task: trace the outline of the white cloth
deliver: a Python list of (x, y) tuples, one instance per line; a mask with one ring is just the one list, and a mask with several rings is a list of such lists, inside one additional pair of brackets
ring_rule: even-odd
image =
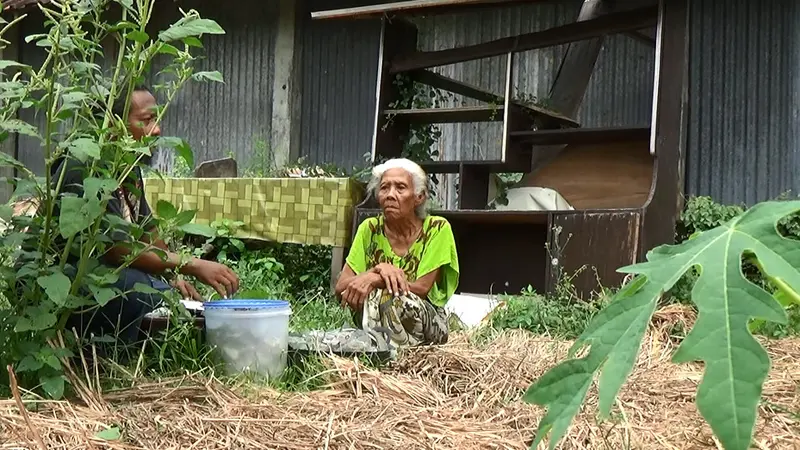
[(505, 205), (496, 205), (495, 210), (535, 211), (575, 210), (558, 192), (550, 188), (534, 187), (520, 187), (507, 190), (506, 196), (509, 202)]

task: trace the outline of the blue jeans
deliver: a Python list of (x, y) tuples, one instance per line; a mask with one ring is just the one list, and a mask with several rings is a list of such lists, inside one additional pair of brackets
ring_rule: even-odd
[(111, 335), (127, 344), (139, 341), (142, 320), (146, 314), (150, 313), (161, 303), (162, 299), (160, 295), (131, 292), (136, 284), (140, 284), (151, 287), (163, 293), (172, 289), (167, 283), (137, 269), (125, 268), (119, 273), (119, 278), (114, 287), (127, 294), (114, 298), (102, 307), (96, 308), (80, 313), (74, 313), (67, 322), (67, 329), (76, 328), (79, 334), (87, 337), (90, 333), (96, 336)]

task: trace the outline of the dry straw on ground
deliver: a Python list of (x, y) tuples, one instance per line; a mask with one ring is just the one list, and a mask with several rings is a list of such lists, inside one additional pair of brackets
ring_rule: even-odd
[[(65, 402), (39, 403), (34, 413), (22, 414), (16, 400), (0, 401), (0, 448), (42, 448), (75, 449), (436, 449), (526, 449), (543, 410), (517, 401), (522, 391), (535, 379), (565, 356), (569, 343), (540, 338), (521, 332), (506, 332), (485, 346), (470, 343), (463, 335), (441, 348), (417, 349), (404, 354), (396, 365), (380, 372), (365, 369), (349, 360), (331, 359), (330, 389), (304, 394), (282, 394), (269, 389), (241, 395), (215, 380), (184, 378), (137, 386), (125, 391), (108, 393), (88, 406)], [(702, 375), (700, 365), (673, 365), (668, 362), (676, 343), (668, 337), (676, 323), (692, 324), (693, 317), (677, 307), (659, 311), (645, 342), (636, 368), (621, 394), (613, 418), (601, 424), (595, 420), (596, 399), (592, 396), (560, 448), (570, 449), (697, 449), (720, 448), (694, 407), (694, 393)], [(800, 340), (764, 341), (773, 360), (773, 369), (766, 385), (756, 430), (756, 446), (762, 449), (800, 449), (800, 423), (790, 412), (800, 412)], [(94, 436), (108, 425), (118, 425), (123, 435), (120, 441), (106, 442)]]

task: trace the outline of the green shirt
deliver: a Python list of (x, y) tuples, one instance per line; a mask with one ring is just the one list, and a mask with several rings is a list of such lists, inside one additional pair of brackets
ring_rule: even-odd
[(441, 267), (440, 276), (428, 293), (428, 301), (439, 307), (443, 307), (455, 292), (459, 279), (459, 269), (455, 243), (451, 227), (446, 219), (436, 216), (427, 216), (424, 221), (420, 235), (403, 257), (399, 256), (394, 253), (384, 231), (384, 217), (382, 215), (364, 220), (359, 226), (346, 261), (352, 270), (357, 274), (363, 273), (381, 263), (389, 263), (403, 270), (409, 282), (413, 282)]

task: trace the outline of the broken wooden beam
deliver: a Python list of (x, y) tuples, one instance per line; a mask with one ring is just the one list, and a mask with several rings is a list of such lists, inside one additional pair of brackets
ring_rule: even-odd
[[(480, 101), (498, 105), (503, 105), (505, 101), (503, 96), (469, 84), (437, 73), (429, 70), (416, 70), (409, 75), (416, 81), (425, 84), (434, 88), (440, 89)], [(516, 107), (527, 111), (536, 116), (544, 118), (551, 119), (560, 126), (573, 127), (579, 126), (579, 123), (568, 117), (543, 107), (512, 99), (511, 103)]]
[[(338, 9), (334, 10), (316, 11), (311, 13), (311, 18), (319, 20), (332, 19), (366, 19), (379, 17), (393, 13), (398, 14), (417, 12), (423, 12), (429, 15), (432, 11), (440, 11), (444, 8), (449, 9), (466, 6), (520, 2), (525, 1), (529, 2), (532, 0), (411, 0), (380, 4)], [(541, 2), (548, 0), (538, 0)]]
[(570, 43), (606, 35), (651, 27), (656, 25), (658, 16), (658, 6), (650, 6), (642, 8), (609, 14), (595, 19), (567, 24), (536, 32), (496, 40), (479, 44), (434, 51), (418, 51), (395, 58), (391, 61), (390, 73), (398, 73), (498, 56), (514, 52), (521, 52)]

